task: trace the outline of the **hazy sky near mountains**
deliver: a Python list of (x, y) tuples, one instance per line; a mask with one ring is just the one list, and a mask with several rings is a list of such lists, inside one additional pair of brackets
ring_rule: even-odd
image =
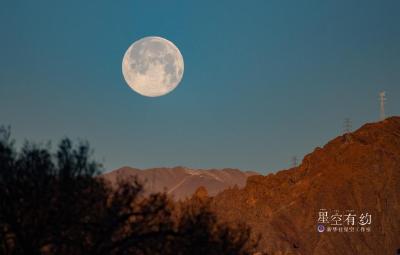
[[(0, 124), (11, 125), (16, 140), (57, 141), (64, 136), (87, 139), (95, 149), (95, 158), (104, 161), (107, 170), (126, 165), (137, 167), (170, 166), (181, 165), (197, 168), (233, 167), (269, 172), (289, 167), (292, 155), (302, 156), (341, 133), (344, 117), (352, 118), (353, 128), (379, 118), (378, 92), (387, 90), (387, 113), (398, 116), (400, 108), (400, 1), (339, 0), (323, 1), (264, 1), (205, 1), (77, 1), (20, 1), (2, 1), (0, 11)], [(133, 92), (124, 82), (121, 71), (122, 57), (129, 45), (140, 38), (152, 35), (161, 36), (175, 43), (185, 58), (185, 71), (182, 83), (170, 94), (157, 98), (147, 98)]]

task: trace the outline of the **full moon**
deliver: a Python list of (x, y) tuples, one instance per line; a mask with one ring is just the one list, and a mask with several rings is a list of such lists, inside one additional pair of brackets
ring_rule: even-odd
[(124, 56), (122, 64), (122, 72), (125, 80), (132, 89), (143, 96), (152, 97), (162, 96), (174, 90), (180, 82), (183, 76), (184, 68), (183, 58), (179, 50), (172, 42), (160, 37), (151, 36), (143, 38), (133, 43), (127, 50)]

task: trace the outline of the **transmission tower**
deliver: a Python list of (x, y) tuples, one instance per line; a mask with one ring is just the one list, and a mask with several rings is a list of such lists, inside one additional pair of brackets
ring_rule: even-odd
[(348, 133), (351, 132), (352, 124), (351, 119), (349, 118), (345, 118), (344, 121), (343, 127), (343, 131), (344, 133)]
[(297, 167), (298, 165), (298, 160), (297, 156), (293, 156), (291, 162), (292, 160), (291, 164), (292, 162), (292, 167)]
[(385, 118), (385, 109), (384, 109), (386, 98), (386, 93), (387, 92), (384, 91), (380, 92), (379, 97), (380, 95), (380, 120), (384, 120)]

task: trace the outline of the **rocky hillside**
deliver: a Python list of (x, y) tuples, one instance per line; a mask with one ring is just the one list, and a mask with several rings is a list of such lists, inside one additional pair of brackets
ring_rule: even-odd
[(249, 176), (255, 175), (258, 173), (249, 171), (245, 172), (235, 169), (227, 169), (217, 170), (213, 169), (209, 170), (198, 170), (181, 167), (167, 168), (157, 168), (142, 170), (128, 167), (124, 167), (105, 174), (102, 176), (113, 183), (120, 179), (124, 180), (136, 176), (144, 184), (144, 188), (147, 193), (160, 192), (165, 191), (177, 199), (182, 199), (190, 196), (201, 186), (205, 187), (210, 196), (214, 196), (219, 192), (230, 187), (244, 187), (246, 181)]
[[(322, 148), (317, 148), (303, 159), (302, 164), (298, 167), (263, 176), (250, 176), (245, 187), (226, 190), (214, 198), (214, 205), (221, 218), (228, 221), (244, 221), (251, 225), (256, 232), (262, 235), (259, 251), (265, 251), (269, 254), (336, 255), (356, 254), (371, 255), (395, 254), (400, 245), (400, 117), (392, 117), (380, 122), (365, 125), (356, 131), (338, 137), (328, 143)], [(316, 230), (319, 224), (321, 233)]]

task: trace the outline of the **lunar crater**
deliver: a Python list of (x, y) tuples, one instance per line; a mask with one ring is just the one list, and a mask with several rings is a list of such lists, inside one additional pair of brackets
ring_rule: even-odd
[(165, 95), (175, 89), (180, 82), (182, 78), (184, 70), (184, 65), (183, 58), (179, 50), (172, 42), (160, 37), (146, 37), (134, 43), (129, 47), (124, 56), (122, 67), (124, 77), (129, 86), (138, 93), (145, 96), (153, 97)]

